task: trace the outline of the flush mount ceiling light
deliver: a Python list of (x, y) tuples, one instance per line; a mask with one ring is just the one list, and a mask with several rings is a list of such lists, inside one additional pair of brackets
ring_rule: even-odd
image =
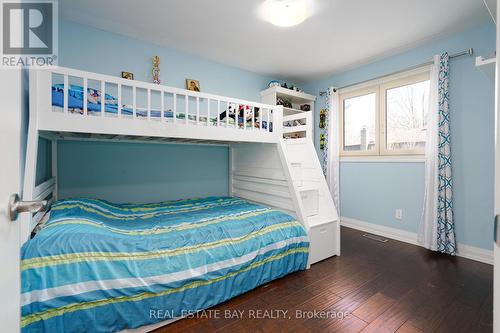
[(312, 13), (312, 7), (311, 0), (267, 0), (259, 7), (259, 14), (262, 19), (275, 25), (281, 27), (289, 27), (297, 25), (305, 21)]

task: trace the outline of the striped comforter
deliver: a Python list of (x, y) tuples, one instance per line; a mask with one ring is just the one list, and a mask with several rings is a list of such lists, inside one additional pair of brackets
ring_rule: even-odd
[(52, 206), (50, 219), (39, 233), (22, 247), (22, 273), (22, 328), (24, 332), (112, 332), (154, 323), (210, 307), (292, 272), (306, 268), (309, 244), (304, 228), (290, 216), (276, 210), (232, 197), (210, 197), (210, 198), (173, 201), (142, 205), (128, 204), (115, 204), (100, 200), (88, 199), (62, 200)]

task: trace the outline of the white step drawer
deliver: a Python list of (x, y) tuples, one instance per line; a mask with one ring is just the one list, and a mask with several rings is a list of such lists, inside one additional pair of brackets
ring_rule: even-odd
[(337, 248), (335, 243), (337, 238), (335, 235), (337, 231), (337, 222), (331, 222), (311, 227), (310, 232), (310, 263), (313, 264), (337, 254), (335, 249)]

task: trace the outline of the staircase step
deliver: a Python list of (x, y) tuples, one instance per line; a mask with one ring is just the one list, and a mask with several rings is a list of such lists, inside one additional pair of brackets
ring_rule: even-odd
[(308, 219), (308, 223), (310, 227), (313, 227), (329, 223), (336, 222), (335, 218), (333, 217), (324, 216), (318, 215), (313, 215), (315, 216), (310, 216), (306, 219)]
[(311, 191), (315, 190), (319, 191), (319, 184), (307, 184), (305, 185), (297, 186), (298, 191), (302, 192), (303, 191)]

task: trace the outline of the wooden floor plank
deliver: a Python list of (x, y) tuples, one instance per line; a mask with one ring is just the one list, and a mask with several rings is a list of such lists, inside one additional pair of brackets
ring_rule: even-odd
[[(157, 329), (154, 333), (179, 332), (342, 332), (375, 332), (379, 333), (394, 332), (400, 333), (471, 332), (481, 333), (492, 332), (492, 312), (493, 302), (492, 291), (493, 271), (492, 266), (457, 257), (440, 255), (412, 245), (391, 240), (385, 243), (374, 241), (362, 236), (362, 232), (342, 227), (342, 256), (328, 259), (313, 265), (310, 270), (298, 272), (269, 283), (212, 308), (220, 310), (240, 310), (245, 314), (240, 318), (193, 318), (180, 320), (170, 325)], [(249, 315), (250, 310), (287, 310), (287, 317), (271, 318), (254, 318)], [(342, 315), (340, 319), (334, 316), (323, 318), (299, 318), (296, 314), (312, 311)]]
[(364, 321), (370, 323), (383, 313), (396, 302), (394, 299), (388, 297), (381, 293), (378, 293), (369, 298), (369, 299), (356, 309), (354, 310), (353, 314)]
[(415, 327), (408, 322), (407, 322), (401, 326), (396, 332), (399, 333), (423, 333), (425, 332)]

